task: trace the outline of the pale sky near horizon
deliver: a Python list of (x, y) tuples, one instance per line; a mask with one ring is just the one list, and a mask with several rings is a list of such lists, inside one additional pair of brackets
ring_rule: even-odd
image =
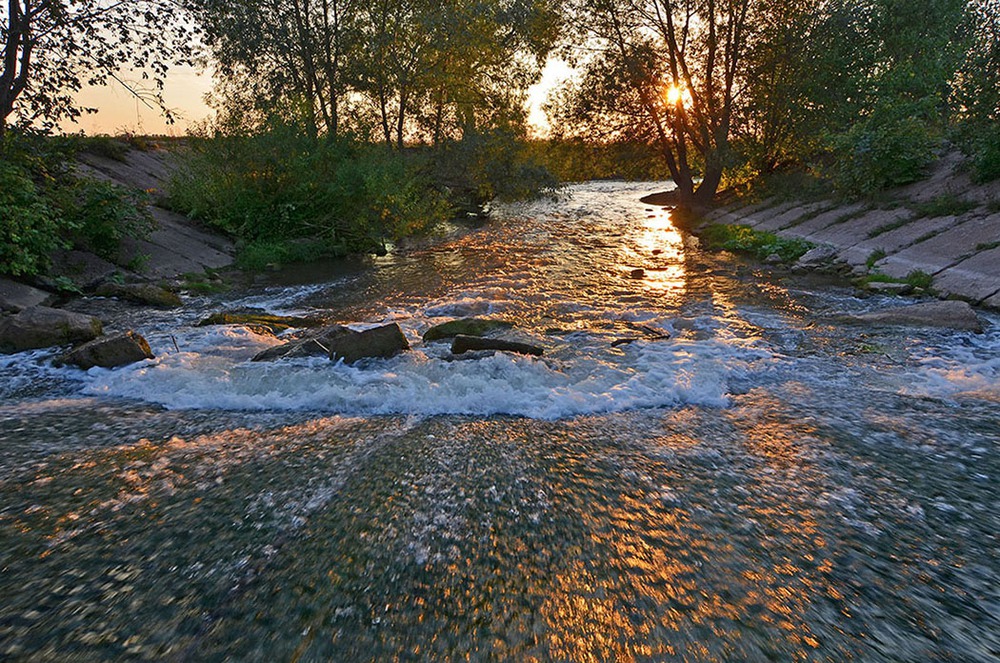
[[(63, 123), (60, 128), (68, 134), (82, 131), (88, 135), (132, 133), (142, 135), (184, 136), (191, 126), (212, 116), (212, 110), (204, 103), (204, 96), (213, 88), (211, 75), (190, 67), (175, 67), (168, 75), (163, 95), (166, 106), (174, 110), (177, 122), (169, 126), (157, 108), (150, 109), (115, 81), (106, 86), (85, 88), (77, 97), (81, 104), (97, 108), (97, 113), (84, 115), (75, 123)], [(541, 108), (550, 90), (571, 76), (572, 69), (562, 60), (550, 59), (538, 84), (529, 88), (529, 123), (541, 134), (549, 127), (545, 115)], [(129, 83), (129, 77), (123, 74), (123, 80)]]

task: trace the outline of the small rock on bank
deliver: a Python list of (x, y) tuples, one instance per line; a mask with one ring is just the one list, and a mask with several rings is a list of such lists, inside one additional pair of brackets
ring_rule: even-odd
[(17, 314), (0, 318), (0, 352), (9, 353), (61, 345), (91, 341), (101, 335), (103, 331), (101, 321), (93, 316), (40, 306), (26, 308)]
[(44, 306), (54, 303), (57, 298), (53, 294), (27, 285), (0, 277), (0, 310), (16, 312), (35, 306)]
[(74, 365), (86, 370), (93, 367), (112, 368), (130, 364), (147, 359), (155, 358), (146, 339), (142, 336), (132, 331), (98, 338), (72, 350), (61, 357), (58, 363)]
[(936, 301), (922, 303), (868, 313), (855, 316), (856, 320), (869, 323), (892, 325), (923, 326), (946, 328), (983, 333), (982, 323), (975, 311), (968, 303), (961, 301)]

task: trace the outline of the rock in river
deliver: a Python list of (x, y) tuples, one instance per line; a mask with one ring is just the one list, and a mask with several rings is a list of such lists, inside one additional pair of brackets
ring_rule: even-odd
[(262, 309), (254, 308), (243, 308), (217, 312), (200, 321), (197, 326), (226, 325), (241, 325), (259, 333), (265, 333), (276, 334), (292, 328), (307, 328), (320, 326), (323, 322), (317, 318), (284, 316), (271, 314)]
[(174, 292), (153, 284), (120, 284), (112, 282), (107, 282), (98, 287), (95, 293), (99, 296), (116, 298), (161, 308), (177, 308), (183, 305), (181, 298)]
[(96, 366), (110, 368), (126, 365), (154, 357), (149, 345), (144, 337), (132, 331), (98, 338), (72, 350), (61, 357), (59, 363), (75, 365), (85, 370)]
[(507, 321), (478, 318), (463, 318), (443, 323), (432, 327), (423, 334), (423, 340), (426, 342), (450, 338), (460, 335), (473, 336), (481, 336), (493, 330), (509, 328), (513, 325)]
[(459, 335), (455, 337), (451, 350), (453, 354), (458, 355), (470, 351), (497, 350), (537, 356), (541, 356), (544, 352), (542, 348), (525, 343), (515, 342), (498, 339)]
[(270, 361), (287, 358), (325, 355), (334, 360), (343, 359), (345, 363), (351, 364), (361, 359), (375, 357), (386, 358), (391, 357), (409, 348), (408, 342), (397, 324), (393, 323), (359, 332), (340, 325), (326, 327), (304, 337), (264, 351), (254, 357), (252, 361)]
[(98, 337), (103, 332), (101, 321), (95, 317), (63, 310), (39, 306), (26, 308), (17, 314), (0, 318), (0, 352), (8, 353), (72, 343), (86, 342)]
[(960, 301), (935, 301), (871, 312), (856, 316), (857, 321), (880, 324), (939, 327), (970, 331), (981, 333), (983, 329), (981, 321), (975, 311), (968, 303)]
[(346, 327), (339, 325), (332, 325), (311, 332), (304, 336), (270, 348), (259, 353), (251, 361), (270, 361), (312, 356), (329, 356), (330, 350), (340, 337), (356, 333)]

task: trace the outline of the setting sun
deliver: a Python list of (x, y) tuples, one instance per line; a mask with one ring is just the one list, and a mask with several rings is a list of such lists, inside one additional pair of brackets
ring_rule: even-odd
[(670, 85), (666, 91), (666, 100), (671, 105), (676, 105), (682, 102), (685, 95), (685, 89), (676, 85)]

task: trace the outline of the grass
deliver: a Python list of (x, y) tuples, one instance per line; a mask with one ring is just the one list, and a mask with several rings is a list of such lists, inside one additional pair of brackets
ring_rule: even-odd
[(867, 238), (871, 239), (883, 234), (904, 226), (915, 220), (915, 217), (904, 217), (890, 223), (877, 227), (868, 233)]
[(240, 269), (252, 272), (260, 272), (272, 267), (292, 263), (309, 262), (328, 257), (344, 257), (348, 252), (344, 247), (332, 245), (322, 241), (312, 241), (300, 239), (292, 240), (258, 240), (244, 245), (237, 255), (236, 264)]
[(778, 255), (783, 263), (791, 263), (797, 260), (814, 245), (801, 239), (786, 239), (769, 232), (757, 231), (748, 226), (738, 225), (713, 224), (704, 229), (703, 236), (710, 249), (731, 251), (754, 256), (762, 261), (774, 254)]
[(869, 207), (861, 207), (860, 209), (849, 211), (842, 214), (832, 221), (831, 226), (842, 224), (855, 219), (859, 218), (869, 212), (871, 208)]
[(921, 270), (913, 270), (902, 279), (879, 273), (870, 274), (862, 279), (862, 284), (866, 285), (869, 283), (900, 283), (909, 285), (914, 289), (920, 289), (930, 292), (933, 280), (933, 276)]
[(866, 260), (866, 266), (870, 271), (877, 262), (887, 256), (886, 251), (882, 249), (876, 249), (870, 254)]
[(945, 194), (923, 203), (914, 204), (909, 207), (915, 212), (917, 218), (936, 218), (950, 216), (960, 216), (970, 211), (976, 207), (976, 202), (965, 200), (953, 194)]
[(977, 244), (975, 248), (977, 252), (982, 251), (991, 250), (996, 248), (1000, 248), (1000, 240), (996, 241)]

